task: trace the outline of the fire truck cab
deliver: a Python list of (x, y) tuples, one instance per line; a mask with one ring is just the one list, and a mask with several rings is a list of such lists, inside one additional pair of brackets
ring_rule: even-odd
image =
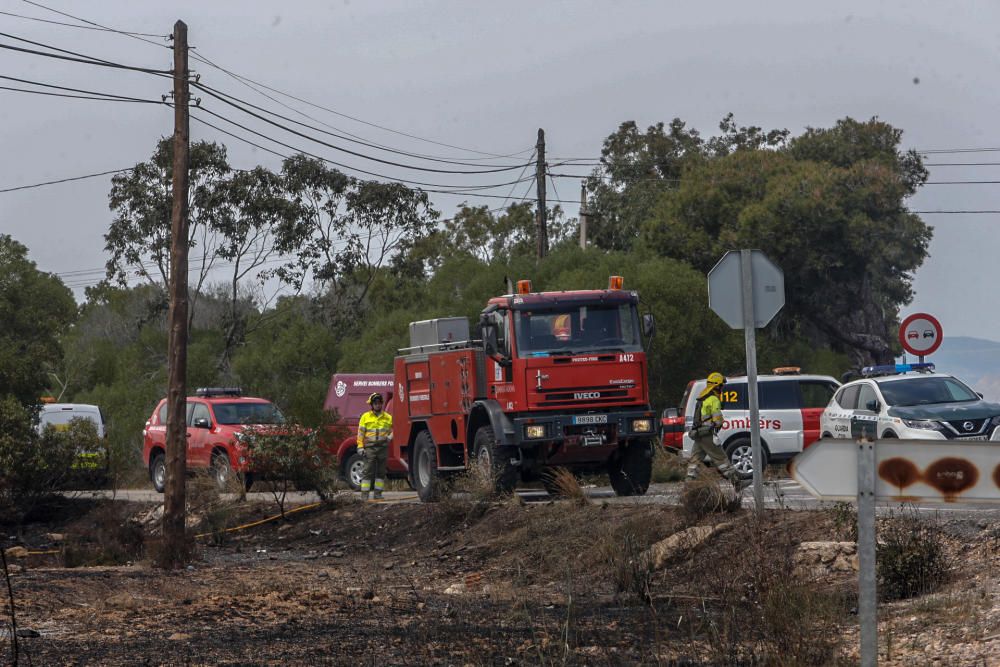
[(518, 482), (540, 479), (550, 488), (549, 469), (562, 466), (575, 473), (606, 472), (617, 495), (645, 494), (650, 481), (656, 421), (650, 407), (643, 338), (653, 335), (652, 315), (638, 316), (638, 293), (622, 289), (621, 277), (613, 276), (608, 290), (532, 292), (529, 281), (519, 281), (517, 293), (493, 298), (482, 312), (473, 337), (467, 318), (447, 318), (410, 324), (411, 343), (395, 358), (394, 448), (408, 465), (410, 481), (424, 502), (439, 496), (443, 479), (474, 464), (488, 474), (498, 492), (511, 492)]

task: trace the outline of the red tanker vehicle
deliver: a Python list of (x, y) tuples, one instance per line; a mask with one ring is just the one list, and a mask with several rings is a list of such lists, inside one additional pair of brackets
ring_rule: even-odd
[(443, 479), (476, 464), (491, 476), (497, 491), (511, 491), (518, 481), (546, 480), (545, 470), (560, 466), (577, 473), (606, 472), (617, 495), (644, 495), (650, 482), (656, 421), (650, 407), (643, 338), (653, 335), (652, 315), (639, 316), (637, 292), (623, 290), (621, 277), (613, 276), (608, 289), (533, 293), (529, 281), (518, 281), (517, 293), (493, 298), (481, 314), (475, 336), (471, 336), (467, 318), (447, 318), (410, 323), (410, 345), (395, 358), (392, 396), (394, 435), (389, 454), (389, 470), (404, 471), (423, 502), (439, 497)]

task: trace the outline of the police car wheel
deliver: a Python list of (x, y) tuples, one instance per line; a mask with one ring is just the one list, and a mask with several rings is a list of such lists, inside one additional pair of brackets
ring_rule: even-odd
[[(753, 467), (752, 446), (750, 438), (738, 438), (725, 447), (725, 451), (730, 462), (742, 478), (751, 478), (753, 475)], [(762, 466), (766, 468), (768, 461), (768, 457), (766, 449), (762, 442), (761, 450)]]

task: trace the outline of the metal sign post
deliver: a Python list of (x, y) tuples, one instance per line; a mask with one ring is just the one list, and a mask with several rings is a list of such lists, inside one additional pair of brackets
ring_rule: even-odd
[(742, 289), (742, 314), (745, 343), (747, 373), (748, 405), (750, 412), (750, 422), (753, 472), (753, 492), (755, 508), (759, 512), (763, 507), (763, 481), (762, 458), (760, 434), (756, 355), (755, 325), (753, 295), (753, 274), (750, 250), (740, 250), (740, 262)]
[(753, 473), (753, 490), (755, 509), (759, 512), (763, 507), (763, 464), (758, 397), (755, 329), (765, 327), (784, 305), (784, 292), (783, 273), (761, 251), (744, 249), (739, 251), (729, 251), (708, 274), (710, 307), (733, 329), (744, 329)]
[(858, 540), (857, 549), (859, 561), (859, 594), (858, 609), (860, 640), (860, 667), (875, 667), (877, 660), (877, 632), (876, 549), (876, 534), (875, 519), (876, 515), (875, 488), (875, 447), (873, 442), (863, 439), (858, 441), (857, 472), (858, 487), (857, 494), (857, 518)]

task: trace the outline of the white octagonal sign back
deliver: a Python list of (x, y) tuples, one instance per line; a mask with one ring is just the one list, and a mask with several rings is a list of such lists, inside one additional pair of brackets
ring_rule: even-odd
[[(712, 310), (717, 314), (733, 329), (743, 329), (741, 251), (728, 251), (708, 274), (709, 304)], [(752, 288), (753, 311), (755, 328), (765, 327), (781, 309), (785, 302), (783, 273), (761, 250), (751, 250)]]

